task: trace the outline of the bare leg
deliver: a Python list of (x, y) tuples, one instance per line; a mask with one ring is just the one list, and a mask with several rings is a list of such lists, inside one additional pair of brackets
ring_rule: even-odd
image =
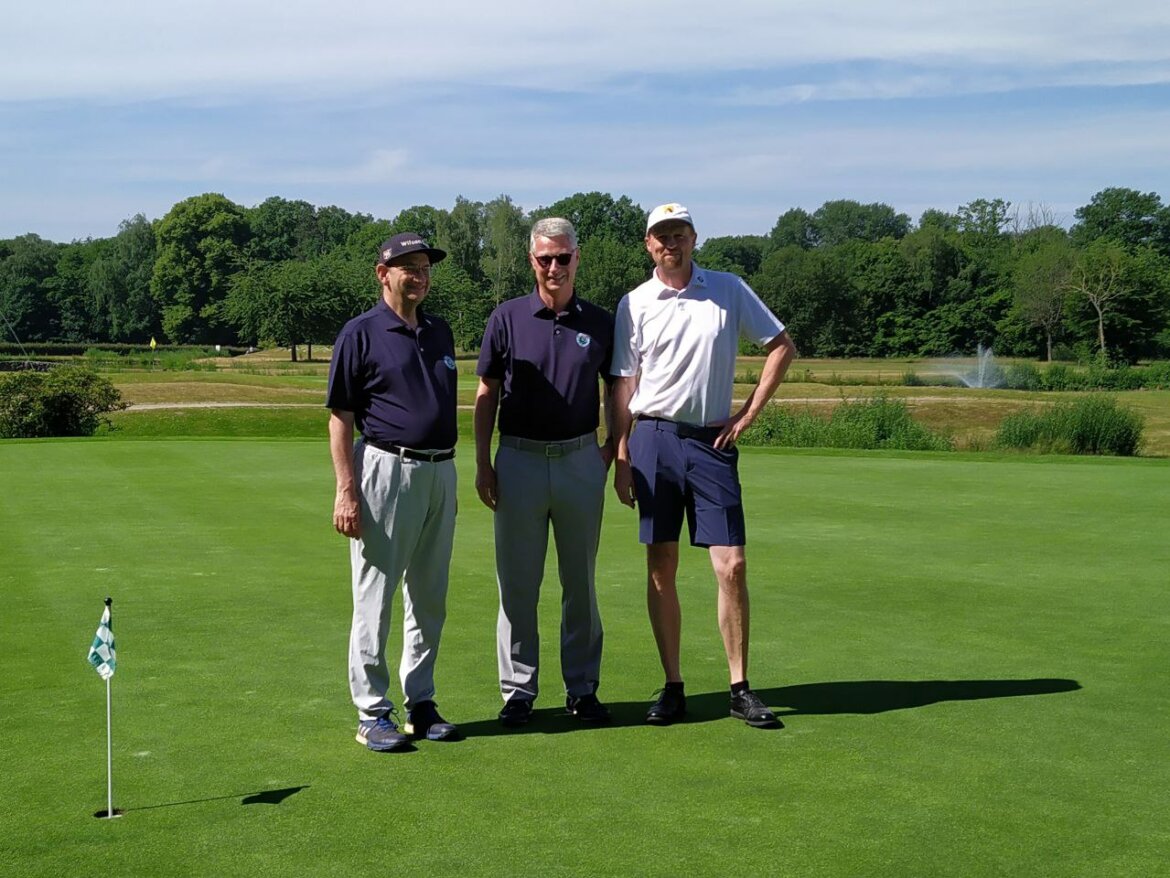
[(746, 578), (746, 562), (744, 546), (711, 546), (709, 552), (714, 572), (718, 582), (718, 620), (728, 662), (731, 685), (747, 680), (749, 633), (749, 600)]
[(678, 682), (682, 680), (680, 666), (681, 613), (676, 587), (676, 579), (679, 557), (678, 542), (647, 544), (647, 561), (648, 577), (647, 604), (649, 616), (667, 682)]

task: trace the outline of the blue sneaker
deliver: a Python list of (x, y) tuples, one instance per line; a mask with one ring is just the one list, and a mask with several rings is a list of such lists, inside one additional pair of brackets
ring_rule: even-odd
[(425, 736), (427, 740), (436, 741), (449, 740), (456, 736), (457, 732), (456, 726), (444, 720), (438, 712), (435, 703), (429, 700), (419, 702), (410, 708), (404, 730), (407, 734), (417, 738)]
[(409, 745), (409, 738), (399, 731), (398, 727), (389, 716), (381, 716), (374, 720), (359, 720), (355, 741), (365, 745), (369, 750), (381, 752), (401, 749)]

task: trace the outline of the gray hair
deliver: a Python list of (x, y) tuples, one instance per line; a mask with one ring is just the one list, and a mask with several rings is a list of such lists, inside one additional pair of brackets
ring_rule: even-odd
[(577, 239), (574, 227), (569, 220), (558, 217), (547, 217), (539, 220), (533, 224), (530, 233), (530, 253), (534, 250), (537, 237), (553, 238), (558, 237), (567, 237), (572, 249), (577, 249)]

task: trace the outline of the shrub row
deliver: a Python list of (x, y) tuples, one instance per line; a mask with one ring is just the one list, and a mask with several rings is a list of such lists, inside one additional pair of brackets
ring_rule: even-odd
[(949, 439), (934, 433), (911, 417), (904, 401), (878, 395), (867, 399), (842, 400), (827, 418), (808, 410), (796, 411), (777, 405), (768, 406), (741, 438), (741, 444), (758, 446), (920, 450), (952, 450), (953, 446)]
[(1045, 453), (1092, 454), (1131, 456), (1137, 453), (1141, 445), (1144, 423), (1140, 414), (1118, 405), (1116, 398), (1105, 396), (1090, 396), (1078, 400), (1058, 403), (1052, 407), (1028, 409), (1009, 416), (1001, 423), (995, 442), (998, 447), (1021, 450), (1033, 450)]

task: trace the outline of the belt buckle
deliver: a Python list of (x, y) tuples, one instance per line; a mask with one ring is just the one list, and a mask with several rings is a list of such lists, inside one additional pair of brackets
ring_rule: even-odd
[(557, 458), (563, 455), (563, 447), (561, 443), (547, 443), (544, 449), (546, 458)]

